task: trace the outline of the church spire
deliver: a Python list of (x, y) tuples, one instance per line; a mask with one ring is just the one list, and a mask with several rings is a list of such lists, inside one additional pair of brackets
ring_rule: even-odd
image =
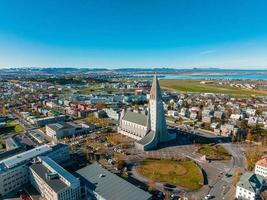
[(161, 100), (161, 92), (159, 82), (156, 74), (155, 74), (152, 84), (151, 90), (150, 93), (150, 100)]

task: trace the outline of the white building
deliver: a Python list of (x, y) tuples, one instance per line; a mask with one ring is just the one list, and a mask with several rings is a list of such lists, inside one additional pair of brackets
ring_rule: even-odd
[(52, 123), (54, 124), (49, 124), (45, 126), (47, 135), (55, 140), (66, 137), (71, 136), (73, 136), (75, 133), (75, 127), (72, 126), (66, 123)]
[(255, 174), (257, 174), (263, 176), (265, 179), (267, 176), (267, 156), (263, 156), (260, 160), (256, 162), (255, 167)]
[(30, 166), (30, 182), (41, 195), (43, 197), (48, 200), (76, 200), (80, 199), (80, 181), (50, 158), (46, 156), (38, 157), (39, 161)]
[(103, 110), (105, 111), (108, 117), (115, 120), (119, 120), (120, 118), (120, 110), (111, 108), (104, 108)]
[(0, 161), (0, 196), (5, 195), (23, 185), (29, 181), (29, 169), (28, 165), (34, 157), (35, 158), (41, 155), (46, 155), (54, 160), (59, 163), (65, 160), (69, 159), (69, 150), (67, 145), (60, 144), (52, 146), (46, 144), (27, 151), (13, 156), (6, 159)]
[(253, 173), (254, 172), (247, 172), (241, 176), (240, 180), (237, 184), (236, 189), (236, 193), (235, 197), (238, 199), (243, 200), (256, 200), (259, 195), (261, 191), (264, 184), (264, 177)]
[(94, 129), (95, 129), (95, 126), (91, 124), (82, 123), (78, 124), (70, 122), (64, 123), (60, 122), (62, 123), (55, 123), (46, 125), (46, 134), (51, 137), (55, 141), (62, 138), (67, 137), (75, 136), (85, 134)]
[(179, 115), (178, 111), (173, 110), (169, 110), (168, 112), (168, 116), (176, 118), (180, 117), (179, 116)]
[(231, 114), (230, 119), (235, 121), (243, 119), (243, 115), (241, 114)]
[(120, 124), (118, 128), (118, 132), (132, 138), (136, 139), (137, 141), (135, 144), (138, 149), (145, 150), (155, 149), (158, 145), (163, 142), (167, 142), (176, 138), (176, 134), (171, 134), (167, 131), (165, 115), (163, 108), (162, 98), (160, 86), (156, 75), (152, 84), (152, 85), (149, 97), (149, 103), (148, 116), (145, 115), (128, 111), (121, 114)]

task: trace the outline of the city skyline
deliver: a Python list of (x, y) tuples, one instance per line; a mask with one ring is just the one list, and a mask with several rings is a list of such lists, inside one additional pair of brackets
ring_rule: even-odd
[(267, 15), (265, 11), (267, 3), (261, 0), (256, 1), (230, 1), (216, 2), (208, 0), (204, 1), (128, 1), (77, 1), (73, 2), (49, 1), (31, 1), (23, 2), (19, 0), (6, 1), (0, 0), (0, 68), (7, 67), (74, 67), (115, 68), (132, 67), (137, 68), (156, 67), (184, 68), (203, 67), (213, 67), (233, 69), (267, 69), (267, 61), (265, 57), (267, 50), (267, 26), (265, 22)]

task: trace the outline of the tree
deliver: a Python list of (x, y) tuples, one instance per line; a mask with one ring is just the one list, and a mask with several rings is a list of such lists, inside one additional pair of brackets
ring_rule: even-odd
[(255, 163), (259, 160), (263, 153), (262, 154), (262, 149), (259, 148), (261, 147), (252, 148), (254, 147), (249, 147), (246, 151), (247, 167), (248, 170), (251, 171), (254, 169), (255, 165)]
[(5, 105), (3, 105), (2, 110), (2, 114), (3, 116), (7, 116), (7, 113)]
[(251, 129), (249, 129), (247, 135), (246, 140), (250, 141), (249, 142), (253, 141), (253, 136), (251, 132)]
[(264, 146), (264, 148), (267, 144), (267, 136), (263, 136), (262, 142), (262, 146)]
[(241, 129), (247, 129), (248, 128), (246, 120), (241, 120), (240, 123), (240, 125), (239, 125)]
[(153, 192), (155, 187), (155, 181), (153, 180), (149, 180), (148, 183), (148, 191)]
[(233, 180), (233, 184), (236, 185), (239, 181), (241, 176), (241, 172), (240, 169), (236, 169), (233, 175), (233, 179), (231, 180)]
[(96, 108), (99, 110), (101, 110), (106, 107), (106, 104), (101, 102), (100, 102), (96, 104)]
[(126, 165), (126, 162), (123, 160), (117, 160), (116, 164), (117, 163), (116, 165), (118, 170), (122, 170)]

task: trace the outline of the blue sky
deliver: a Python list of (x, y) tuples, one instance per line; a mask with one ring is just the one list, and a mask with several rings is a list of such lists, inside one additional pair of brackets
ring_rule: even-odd
[(204, 67), (241, 68), (250, 69), (267, 69), (267, 1), (263, 0), (125, 0), (17, 0), (0, 0), (0, 67), (174, 67), (181, 68)]

